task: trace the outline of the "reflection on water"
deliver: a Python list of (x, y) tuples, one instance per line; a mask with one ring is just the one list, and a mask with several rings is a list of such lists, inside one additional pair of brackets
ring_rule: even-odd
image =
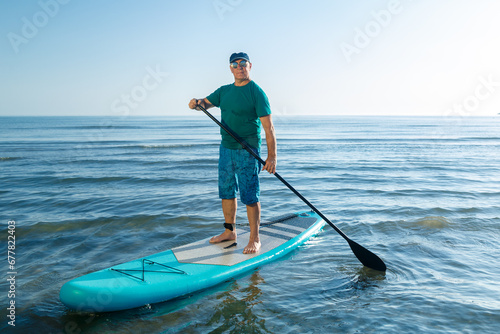
[(357, 283), (357, 288), (376, 287), (380, 285), (386, 278), (386, 273), (368, 268), (363, 266), (358, 272), (354, 278), (353, 281)]
[(210, 328), (216, 327), (209, 333), (220, 333), (229, 331), (229, 333), (254, 333), (269, 332), (265, 326), (265, 320), (257, 316), (253, 313), (253, 309), (263, 302), (260, 298), (262, 294), (258, 284), (265, 283), (264, 279), (260, 276), (259, 271), (255, 271), (249, 278), (249, 285), (245, 287), (241, 287), (237, 280), (232, 285), (232, 289), (221, 294), (218, 298), (221, 302), (217, 305), (213, 314), (206, 326)]

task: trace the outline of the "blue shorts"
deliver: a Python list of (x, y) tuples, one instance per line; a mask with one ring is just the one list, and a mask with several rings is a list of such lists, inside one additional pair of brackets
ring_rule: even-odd
[[(219, 155), (219, 177), (218, 181), (219, 187), (219, 197), (222, 199), (235, 199), (238, 189), (240, 193), (240, 198), (243, 204), (248, 205), (259, 202), (260, 190), (259, 174), (261, 166), (257, 159), (244, 149), (228, 149), (221, 145)], [(258, 148), (253, 150), (260, 155)]]

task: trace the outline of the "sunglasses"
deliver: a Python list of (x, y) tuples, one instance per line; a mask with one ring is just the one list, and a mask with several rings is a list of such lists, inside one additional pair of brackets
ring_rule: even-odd
[[(240, 61), (239, 65), (243, 68), (245, 68), (247, 66), (248, 62), (244, 60)], [(235, 69), (238, 68), (238, 64), (237, 62), (233, 62), (229, 64), (231, 65), (230, 66)]]

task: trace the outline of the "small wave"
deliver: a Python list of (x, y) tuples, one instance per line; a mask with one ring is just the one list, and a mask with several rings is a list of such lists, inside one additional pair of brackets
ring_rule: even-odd
[(167, 148), (165, 149), (175, 148), (192, 147), (197, 146), (201, 146), (197, 144), (153, 144), (149, 145), (145, 144), (143, 145), (138, 145), (137, 147), (141, 148), (150, 149), (160, 149)]
[[(169, 149), (193, 147), (217, 146), (219, 146), (219, 144), (207, 143), (201, 143), (183, 144), (180, 143), (176, 144), (141, 144), (121, 145), (113, 146), (114, 149), (124, 149), (128, 150), (133, 149)], [(109, 147), (104, 147), (104, 149), (109, 149)]]
[(76, 183), (104, 183), (115, 182), (131, 180), (133, 178), (127, 177), (113, 177), (109, 176), (111, 177), (74, 177), (64, 178), (58, 179), (58, 182), (65, 183), (71, 183), (69, 184)]
[[(31, 225), (25, 225), (21, 233), (23, 237), (36, 236), (40, 238), (46, 235), (53, 235), (56, 233), (59, 235), (66, 235), (69, 237), (76, 237), (79, 235), (87, 237), (92, 236), (97, 236), (102, 237), (118, 235), (129, 229), (149, 232), (160, 231), (163, 233), (169, 233), (170, 228), (176, 228), (180, 226), (195, 228), (199, 222), (195, 221), (191, 222), (189, 216), (163, 213), (162, 214), (142, 215), (106, 216), (94, 216), (81, 219), (75, 219), (56, 221), (41, 221)], [(176, 235), (175, 231), (170, 234)]]
[(59, 184), (70, 185), (79, 184), (92, 185), (96, 185), (96, 186), (104, 184), (106, 185), (119, 183), (134, 184), (156, 184), (159, 182), (174, 182), (183, 181), (183, 178), (167, 177), (160, 177), (152, 178), (132, 176), (106, 176), (104, 177), (77, 177), (57, 178), (53, 178), (53, 182), (58, 182)]
[(446, 217), (440, 216), (429, 216), (416, 220), (416, 224), (420, 226), (432, 228), (444, 228), (448, 227), (451, 223)]
[(143, 127), (139, 126), (131, 126), (117, 125), (109, 124), (105, 123), (107, 124), (97, 125), (92, 125), (72, 126), (52, 127), (47, 129), (60, 130), (96, 130), (94, 129), (100, 130), (105, 129), (109, 130), (114, 129), (124, 129), (128, 130), (133, 129), (131, 130), (140, 129), (144, 129)]
[(21, 159), (23, 158), (17, 157), (0, 157), (0, 161), (12, 161)]
[(496, 137), (490, 136), (486, 137), (480, 136), (476, 136), (478, 137), (464, 137), (460, 139), (465, 140), (500, 140), (500, 137)]

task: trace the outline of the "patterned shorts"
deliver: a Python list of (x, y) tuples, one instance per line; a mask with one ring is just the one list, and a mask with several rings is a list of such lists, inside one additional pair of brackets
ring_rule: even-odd
[[(221, 145), (219, 155), (219, 177), (218, 181), (219, 187), (219, 197), (222, 199), (235, 199), (238, 189), (240, 193), (240, 198), (243, 204), (248, 205), (259, 202), (260, 192), (259, 173), (262, 165), (249, 153), (244, 149), (228, 149)], [(258, 148), (253, 150), (260, 155)]]

